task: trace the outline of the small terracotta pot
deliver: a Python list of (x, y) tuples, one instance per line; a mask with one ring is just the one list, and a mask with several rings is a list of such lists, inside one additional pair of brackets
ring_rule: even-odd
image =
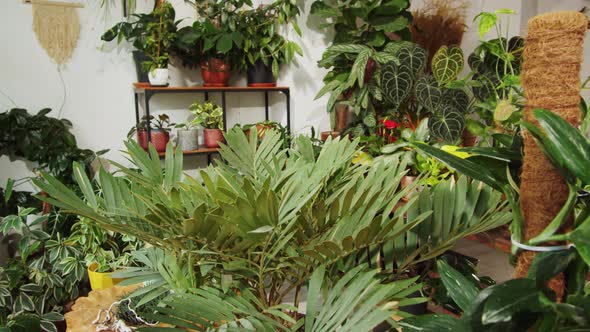
[(204, 129), (204, 143), (206, 147), (211, 148), (218, 148), (220, 142), (222, 143), (224, 142), (223, 131), (219, 129)]
[[(166, 150), (166, 146), (170, 139), (169, 134), (167, 131), (159, 129), (150, 129), (150, 141), (154, 146), (157, 152), (163, 152)], [(140, 145), (143, 149), (147, 151), (148, 149), (147, 130), (143, 129), (139, 129), (137, 132), (137, 139)]]
[(462, 136), (463, 142), (463, 146), (467, 147), (471, 147), (476, 145), (478, 138), (478, 136), (474, 135), (466, 129), (464, 129)]
[(326, 132), (321, 132), (321, 140), (323, 141), (325, 141), (329, 138), (327, 137), (332, 137), (333, 139), (338, 137), (339, 135), (340, 137), (340, 132), (336, 131), (324, 131)]
[(204, 81), (204, 87), (224, 87), (228, 86), (228, 82), (230, 77), (230, 66), (222, 60), (213, 58), (201, 64), (201, 74)]

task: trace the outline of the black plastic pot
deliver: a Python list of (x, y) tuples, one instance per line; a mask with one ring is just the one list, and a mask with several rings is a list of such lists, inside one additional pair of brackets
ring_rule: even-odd
[(269, 65), (265, 65), (262, 60), (257, 60), (255, 64), (248, 67), (247, 72), (247, 76), (248, 86), (254, 87), (258, 86), (263, 87), (276, 86), (276, 80), (272, 72), (272, 68), (269, 61)]
[(137, 50), (132, 52), (136, 68), (136, 70), (138, 82), (149, 82), (148, 75), (148, 73), (143, 71), (142, 67), (142, 63), (146, 61), (149, 61), (149, 57), (143, 52)]

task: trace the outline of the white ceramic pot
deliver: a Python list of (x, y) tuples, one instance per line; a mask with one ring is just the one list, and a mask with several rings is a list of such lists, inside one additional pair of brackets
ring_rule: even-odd
[(177, 144), (181, 147), (183, 151), (190, 151), (199, 149), (198, 138), (198, 129), (190, 129), (188, 130), (178, 130), (177, 133), (178, 140)]
[(150, 85), (157, 86), (164, 86), (168, 84), (169, 76), (169, 72), (167, 68), (157, 68), (159, 69), (155, 69), (148, 72), (148, 77), (150, 84)]

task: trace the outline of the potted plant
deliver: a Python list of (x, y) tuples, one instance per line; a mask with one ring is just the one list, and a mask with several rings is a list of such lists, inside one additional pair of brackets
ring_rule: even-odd
[(148, 72), (148, 78), (151, 85), (156, 86), (164, 86), (168, 84), (168, 74), (169, 52), (176, 37), (176, 24), (174, 20), (175, 14), (173, 7), (170, 3), (164, 2), (154, 10), (153, 15), (159, 19), (155, 22), (150, 22), (146, 24), (145, 52), (149, 60), (142, 63), (143, 70)]
[[(156, 24), (160, 22), (159, 11), (154, 10), (154, 12), (147, 14), (134, 14), (130, 16), (128, 20), (120, 22), (116, 24), (104, 33), (100, 38), (104, 41), (109, 42), (117, 39), (118, 45), (124, 40), (130, 43), (134, 49), (132, 52), (136, 68), (138, 82), (146, 84), (149, 82), (148, 73), (143, 67), (143, 63), (150, 61), (150, 59), (145, 52), (147, 48), (147, 40), (149, 36), (148, 29), (148, 24)], [(171, 6), (166, 9), (171, 17), (174, 18), (174, 10)], [(178, 22), (174, 22), (174, 27), (168, 26), (171, 32), (175, 31)]]
[(212, 87), (223, 87), (228, 85), (233, 62), (239, 49), (243, 45), (244, 38), (238, 27), (238, 16), (244, 1), (240, 0), (223, 1), (219, 0), (211, 1), (195, 0), (196, 10), (201, 19), (196, 21), (192, 25), (178, 30), (177, 37), (173, 49), (174, 54), (180, 58), (185, 66), (192, 68), (200, 67), (205, 86)]
[(244, 38), (243, 46), (239, 55), (239, 70), (246, 69), (248, 86), (257, 87), (269, 87), (276, 86), (276, 80), (279, 74), (280, 65), (291, 63), (296, 54), (303, 55), (302, 50), (298, 44), (283, 37), (276, 32), (282, 24), (292, 22), (296, 32), (301, 35), (294, 19), (299, 15), (299, 8), (288, 1), (276, 1), (272, 4), (245, 11), (240, 16), (240, 28), (243, 32)]
[(172, 125), (169, 118), (166, 114), (160, 114), (157, 119), (150, 115), (149, 118), (144, 116), (139, 124), (131, 129), (128, 134), (128, 138), (137, 133), (137, 140), (143, 149), (148, 150), (149, 146), (148, 141), (148, 125), (150, 129), (150, 137), (149, 142), (152, 143), (158, 153), (166, 150), (166, 146), (170, 138), (169, 133)]
[(175, 127), (178, 128), (177, 133), (177, 145), (181, 146), (183, 151), (191, 151), (199, 149), (198, 136), (198, 128), (197, 128), (200, 124), (198, 118), (194, 112), (195, 117), (192, 121), (185, 123), (179, 124)]
[(210, 102), (201, 103), (195, 102), (188, 108), (195, 116), (194, 123), (204, 127), (204, 143), (207, 148), (219, 148), (219, 142), (224, 142), (223, 129), (224, 129), (223, 118), (223, 110), (221, 107)]

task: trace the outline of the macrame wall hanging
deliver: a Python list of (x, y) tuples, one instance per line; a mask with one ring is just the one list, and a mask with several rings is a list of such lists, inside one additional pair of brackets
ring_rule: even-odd
[(40, 44), (45, 50), (51, 59), (59, 65), (64, 64), (71, 56), (77, 44), (80, 32), (80, 22), (76, 8), (83, 8), (83, 5), (76, 3), (70, 3), (41, 0), (32, 0), (33, 12), (33, 30), (37, 36)]

